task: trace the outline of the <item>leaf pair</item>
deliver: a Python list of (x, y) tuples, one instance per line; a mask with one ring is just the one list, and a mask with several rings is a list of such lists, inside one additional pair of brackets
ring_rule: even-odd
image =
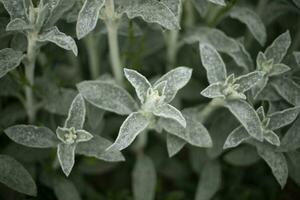
[(5, 133), (14, 141), (23, 145), (35, 148), (46, 148), (57, 147), (57, 156), (63, 171), (68, 177), (75, 163), (75, 150), (76, 153), (95, 157), (99, 159), (111, 161), (120, 161), (124, 159), (121, 153), (116, 151), (104, 151), (111, 143), (105, 139), (98, 136), (94, 136), (82, 129), (84, 124), (86, 111), (83, 97), (81, 95), (77, 95), (73, 101), (69, 110), (68, 118), (66, 120), (63, 128), (58, 127), (56, 131), (57, 137), (50, 129), (43, 127), (38, 127), (30, 125), (16, 125), (5, 130)]
[(186, 126), (186, 121), (180, 112), (176, 108), (169, 104), (174, 98), (178, 90), (185, 86), (191, 77), (192, 70), (185, 67), (179, 67), (173, 70), (172, 70), (163, 76), (152, 85), (144, 76), (133, 70), (127, 69), (124, 70), (126, 77), (135, 89), (136, 92), (141, 104), (139, 107), (133, 99), (125, 90), (114, 84), (101, 81), (86, 81), (77, 85), (79, 91), (89, 102), (98, 107), (122, 115), (129, 115), (120, 128), (119, 134), (114, 144), (109, 148), (121, 150), (130, 145), (137, 136), (140, 133), (148, 128), (155, 128), (157, 119), (154, 117), (159, 117), (172, 119), (184, 127)]

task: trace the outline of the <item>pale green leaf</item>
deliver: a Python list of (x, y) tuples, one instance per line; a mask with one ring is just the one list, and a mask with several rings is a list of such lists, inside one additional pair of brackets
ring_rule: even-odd
[(225, 100), (225, 96), (222, 91), (223, 89), (223, 85), (220, 83), (214, 83), (212, 84), (211, 84), (201, 92), (201, 96), (202, 95), (208, 98), (224, 98)]
[(5, 8), (8, 12), (11, 18), (12, 19), (19, 18), (25, 20), (27, 19), (27, 16), (26, 11), (25, 4), (24, 0), (1, 0)]
[(75, 56), (76, 55), (77, 57), (78, 51), (76, 43), (72, 37), (68, 36), (64, 33), (60, 32), (56, 26), (46, 30), (39, 35), (38, 41), (43, 42), (47, 42), (45, 41), (51, 42), (64, 49), (68, 50), (72, 50)]
[(169, 157), (173, 157), (175, 155), (184, 147), (187, 142), (184, 140), (172, 134), (167, 134), (167, 140), (166, 138), (167, 144), (167, 149)]
[(245, 141), (249, 140), (251, 138), (249, 134), (248, 134), (246, 130), (243, 126), (239, 126), (241, 127), (238, 127), (231, 132), (227, 138), (224, 144), (223, 149), (226, 149), (236, 147)]
[(226, 162), (232, 165), (237, 166), (248, 166), (254, 164), (259, 160), (259, 156), (258, 156), (256, 151), (255, 148), (252, 147), (248, 145), (246, 146), (241, 146), (237, 148), (233, 149), (229, 152), (225, 154), (224, 159)]
[(268, 74), (268, 76), (276, 76), (284, 73), (291, 70), (292, 69), (288, 66), (282, 63), (276, 63), (278, 64), (274, 64), (272, 68)]
[(6, 30), (9, 31), (25, 31), (30, 30), (34, 28), (35, 27), (29, 24), (25, 21), (24, 20), (19, 18), (16, 18), (12, 20), (7, 24)]
[(136, 71), (131, 69), (126, 69), (125, 67), (124, 72), (125, 76), (127, 79), (135, 89), (136, 92), (138, 97), (142, 104), (145, 102), (147, 96), (147, 92), (150, 87), (151, 89), (151, 85), (147, 79), (142, 75)]
[(208, 44), (201, 44), (200, 42), (200, 52), (202, 64), (206, 70), (207, 74), (207, 77), (210, 84), (218, 82), (225, 82), (227, 75), (226, 68), (224, 63), (221, 57), (214, 47)]
[(282, 79), (277, 79), (274, 81), (272, 81), (272, 85), (281, 97), (291, 104), (296, 106), (300, 105), (300, 86), (295, 82), (291, 79), (287, 78), (280, 78)]
[(265, 73), (260, 71), (255, 71), (238, 77), (235, 80), (235, 84), (238, 84), (239, 86), (238, 90), (243, 93), (247, 91), (253, 87), (264, 77)]
[(85, 103), (83, 98), (80, 94), (76, 96), (72, 102), (72, 103), (69, 110), (67, 119), (66, 119), (64, 127), (69, 128), (73, 127), (74, 128), (77, 130), (78, 129), (82, 129), (84, 124), (85, 119), (86, 111)]
[(75, 186), (70, 180), (63, 178), (56, 178), (55, 177), (53, 186), (54, 192), (58, 200), (81, 200), (81, 198), (79, 192)]
[(207, 0), (210, 2), (218, 5), (225, 6), (226, 6), (225, 0)]
[(270, 143), (271, 144), (276, 146), (280, 146), (280, 140), (276, 133), (270, 130), (264, 130), (264, 139)]
[(0, 78), (1, 78), (5, 75), (10, 71), (14, 69), (20, 65), (22, 60), (23, 60), (24, 56), (22, 52), (20, 51), (16, 51), (10, 48), (8, 48), (0, 50)]
[(168, 118), (168, 119), (172, 119), (178, 122), (181, 126), (186, 127), (186, 121), (184, 117), (182, 116), (181, 112), (171, 105), (169, 104), (163, 104), (158, 106), (157, 106), (153, 112), (153, 114), (159, 117)]
[(5, 129), (5, 131), (6, 135), (15, 142), (21, 144), (25, 146), (36, 148), (48, 148), (55, 147), (58, 143), (58, 141), (55, 134), (49, 129), (45, 127), (38, 127), (31, 125), (16, 125)]
[(281, 141), (281, 148), (285, 151), (292, 151), (298, 149), (300, 146), (300, 117), (298, 117), (291, 127), (289, 129), (284, 136)]
[(17, 191), (31, 196), (36, 196), (37, 194), (37, 188), (35, 183), (31, 176), (23, 166), (18, 162), (14, 159), (8, 156), (4, 155), (0, 155), (0, 182)]
[(96, 26), (97, 22), (99, 18), (99, 14), (101, 9), (104, 5), (105, 1), (103, 0), (85, 0), (85, 2), (79, 13), (77, 22), (76, 27), (76, 31), (78, 39), (80, 39), (84, 37), (93, 30)]
[(155, 167), (152, 161), (148, 156), (144, 155), (139, 155), (135, 164), (132, 174), (132, 184), (134, 200), (154, 200), (155, 196), (155, 192), (156, 184), (157, 177)]
[(134, 112), (129, 115), (123, 123), (119, 131), (118, 136), (115, 142), (109, 147), (108, 146), (108, 150), (118, 150), (120, 151), (128, 147), (140, 133), (146, 129), (150, 123), (150, 122), (143, 114), (138, 112)]
[(272, 130), (275, 130), (285, 126), (293, 122), (297, 117), (300, 111), (300, 107), (292, 107), (294, 108), (284, 109), (286, 110), (276, 112), (269, 115), (270, 121), (268, 125), (268, 128)]
[(127, 91), (120, 87), (114, 84), (102, 81), (85, 81), (78, 84), (77, 87), (81, 95), (89, 102), (96, 107), (122, 115), (127, 115), (137, 110), (138, 108), (137, 104)]
[(75, 163), (75, 150), (76, 146), (75, 144), (71, 144), (59, 143), (57, 147), (57, 154), (60, 165), (63, 171), (66, 176), (69, 176)]

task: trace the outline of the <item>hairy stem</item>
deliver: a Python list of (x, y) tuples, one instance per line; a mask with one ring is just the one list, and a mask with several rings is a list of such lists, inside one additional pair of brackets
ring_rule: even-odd
[(108, 33), (108, 40), (110, 52), (110, 61), (112, 66), (112, 70), (116, 80), (119, 84), (123, 84), (123, 75), (119, 50), (118, 35), (118, 27), (119, 25), (118, 20), (120, 20), (116, 16), (114, 4), (114, 0), (107, 0), (106, 2), (105, 0), (106, 17), (105, 21)]
[(99, 54), (98, 47), (98, 38), (95, 37), (95, 35), (91, 34), (85, 38), (85, 42), (88, 55), (89, 64), (90, 74), (92, 79), (95, 79), (99, 77), (100, 75), (100, 62), (98, 52)]
[(166, 36), (167, 50), (167, 69), (170, 70), (173, 68), (176, 63), (177, 60), (176, 59), (178, 51), (178, 47), (177, 43), (179, 34), (179, 31), (177, 30), (172, 30), (168, 32)]
[(215, 110), (223, 106), (224, 104), (224, 100), (219, 98), (216, 98), (212, 100), (201, 110), (200, 114), (202, 123), (204, 123), (210, 116)]
[(35, 120), (36, 115), (35, 102), (33, 91), (34, 80), (34, 76), (36, 57), (36, 38), (35, 34), (30, 34), (28, 37), (27, 55), (27, 59), (25, 63), (25, 75), (29, 85), (25, 86), (25, 91), (26, 101), (25, 106), (28, 117), (28, 119), (29, 123), (33, 123)]

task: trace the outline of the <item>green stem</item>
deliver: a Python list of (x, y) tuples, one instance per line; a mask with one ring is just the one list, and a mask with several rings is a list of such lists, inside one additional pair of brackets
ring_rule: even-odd
[(119, 50), (118, 35), (118, 27), (119, 25), (118, 20), (119, 20), (115, 13), (114, 0), (106, 0), (105, 2), (106, 16), (105, 23), (107, 28), (108, 34), (108, 40), (110, 52), (110, 61), (112, 66), (112, 70), (116, 80), (119, 84), (123, 84), (123, 75)]
[(184, 27), (187, 28), (193, 27), (195, 23), (195, 14), (193, 5), (191, 1), (192, 0), (184, 0), (184, 12), (185, 16), (184, 21)]
[(219, 98), (216, 98), (212, 100), (211, 99), (210, 103), (203, 108), (200, 113), (202, 123), (204, 123), (211, 115), (215, 110), (223, 106), (224, 104), (224, 100)]
[(173, 68), (176, 63), (177, 59), (176, 59), (178, 51), (178, 47), (177, 43), (179, 35), (179, 31), (177, 30), (172, 30), (167, 33), (166, 44), (167, 42), (167, 69), (170, 70)]
[(35, 34), (30, 34), (28, 37), (27, 57), (27, 59), (25, 63), (25, 74), (26, 78), (28, 81), (29, 85), (25, 87), (26, 104), (25, 105), (29, 123), (33, 123), (35, 120), (36, 116), (35, 101), (33, 91), (34, 80), (34, 76), (36, 57), (36, 38)]
[(95, 38), (95, 35), (91, 34), (87, 36), (84, 41), (85, 41), (87, 52), (88, 53), (89, 67), (92, 80), (93, 79), (97, 79), (100, 75), (100, 62), (98, 52), (99, 54), (98, 47), (98, 38)]

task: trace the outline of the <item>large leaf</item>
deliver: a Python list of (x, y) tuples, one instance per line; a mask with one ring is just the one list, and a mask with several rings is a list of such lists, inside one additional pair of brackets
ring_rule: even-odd
[(150, 122), (142, 113), (138, 112), (134, 112), (129, 115), (120, 128), (117, 139), (116, 140), (109, 148), (108, 146), (108, 150), (122, 150), (129, 146), (139, 134), (147, 128), (150, 123)]
[(127, 115), (137, 110), (138, 106), (134, 100), (127, 91), (120, 87), (111, 83), (106, 82), (102, 81), (85, 81), (78, 84), (77, 87), (81, 95), (89, 102), (95, 106), (108, 111), (114, 112), (121, 115)]
[(290, 103), (296, 106), (300, 105), (300, 86), (295, 82), (291, 79), (287, 78), (280, 78), (282, 79), (277, 79), (274, 81), (272, 81), (272, 85), (282, 98), (289, 102)]
[(66, 176), (69, 176), (73, 167), (75, 163), (75, 152), (76, 144), (69, 144), (59, 143), (57, 149), (57, 154), (60, 165), (63, 171)]
[(273, 113), (267, 117), (271, 118), (270, 119), (268, 126), (269, 129), (274, 130), (278, 129), (291, 123), (296, 119), (300, 111), (300, 107), (293, 107), (295, 108), (290, 108), (285, 110)]
[(85, 2), (79, 13), (76, 27), (76, 31), (78, 39), (80, 39), (82, 38), (92, 31), (96, 26), (97, 22), (99, 18), (99, 14), (101, 9), (104, 5), (105, 1), (103, 0), (85, 0)]
[(106, 151), (107, 148), (111, 145), (112, 145), (112, 142), (100, 136), (96, 135), (92, 139), (86, 142), (78, 143), (77, 147), (76, 148), (76, 153), (91, 157), (94, 157), (98, 159), (107, 161), (112, 162), (123, 161), (125, 160), (121, 152), (117, 151)]
[(154, 86), (156, 86), (161, 83), (165, 81), (166, 81), (166, 85), (164, 94), (165, 96), (165, 102), (171, 102), (174, 98), (178, 91), (179, 90), (185, 86), (189, 81), (191, 78), (192, 73), (192, 69), (185, 67), (178, 67), (170, 71), (164, 75), (159, 79), (155, 82)]
[(265, 43), (267, 38), (266, 29), (262, 21), (258, 15), (252, 10), (248, 8), (244, 7), (236, 7), (231, 11), (229, 15), (231, 17), (240, 21), (246, 25), (256, 40), (263, 46)]
[(202, 64), (206, 70), (209, 83), (211, 84), (219, 82), (225, 82), (227, 75), (226, 68), (224, 63), (221, 57), (214, 47), (208, 44), (201, 44), (200, 42), (200, 52)]
[(122, 8), (122, 12), (126, 13), (129, 18), (131, 19), (136, 17), (140, 17), (145, 21), (149, 23), (157, 23), (164, 27), (164, 28), (172, 30), (173, 29), (179, 29), (180, 25), (178, 20), (176, 16), (172, 11), (170, 8), (169, 8), (162, 2), (154, 0), (134, 0), (130, 1), (120, 1), (120, 4)]
[(36, 148), (48, 148), (55, 147), (58, 143), (58, 141), (56, 135), (49, 129), (45, 127), (38, 127), (31, 125), (16, 125), (8, 128), (4, 131), (8, 137), (17, 143), (21, 144), (25, 146)]
[(23, 166), (18, 162), (12, 158), (8, 156), (4, 155), (0, 155), (0, 182), (17, 191), (21, 193), (28, 194), (26, 195), (36, 196), (37, 192), (37, 189), (34, 181), (31, 176)]
[(127, 79), (135, 89), (136, 93), (142, 104), (145, 102), (147, 96), (147, 92), (150, 87), (151, 89), (151, 85), (147, 79), (142, 75), (141, 74), (134, 70), (128, 69), (124, 69), (124, 72), (125, 76)]
[(10, 48), (8, 48), (0, 50), (0, 78), (7, 74), (10, 71), (14, 69), (19, 66), (21, 62), (24, 57), (23, 53), (20, 51), (16, 51)]
[(85, 119), (86, 111), (85, 103), (83, 98), (80, 94), (76, 96), (71, 105), (69, 111), (67, 119), (66, 119), (64, 127), (69, 128), (73, 127), (74, 128), (77, 130), (82, 129), (84, 124)]
[(232, 114), (236, 117), (251, 136), (260, 141), (263, 141), (263, 133), (261, 123), (259, 118), (257, 114), (253, 108), (246, 102), (242, 100), (228, 100), (225, 105), (228, 107)]
[(297, 118), (297, 119), (289, 129), (284, 136), (281, 141), (281, 148), (285, 151), (292, 151), (298, 149), (300, 146), (300, 117)]
[(235, 84), (238, 84), (239, 86), (238, 90), (243, 93), (247, 91), (253, 87), (263, 78), (265, 74), (263, 72), (259, 71), (255, 71), (250, 73), (249, 73), (245, 75), (239, 76), (239, 77), (235, 79)]
[(1, 0), (1, 1), (4, 5), (5, 8), (8, 12), (11, 18), (11, 19), (20, 18), (24, 20), (26, 20), (27, 19), (26, 14), (26, 10), (24, 0)]
[(39, 35), (38, 41), (43, 42), (47, 41), (50, 42), (51, 42), (64, 49), (68, 50), (72, 50), (77, 57), (78, 51), (76, 43), (72, 37), (68, 36), (64, 33), (60, 32), (56, 26), (54, 27), (53, 27), (44, 31), (44, 32)]
[(144, 155), (138, 155), (137, 160), (133, 170), (132, 177), (132, 184), (134, 200), (154, 200), (155, 196), (156, 179), (156, 174), (155, 167), (152, 161), (148, 156)]

